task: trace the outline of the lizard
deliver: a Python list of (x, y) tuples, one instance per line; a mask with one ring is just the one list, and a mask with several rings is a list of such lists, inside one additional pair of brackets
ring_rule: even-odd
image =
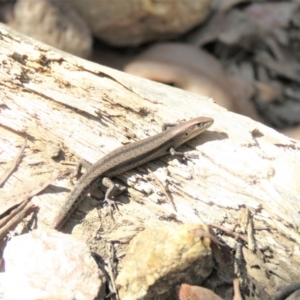
[(109, 153), (92, 165), (80, 179), (68, 198), (55, 217), (53, 225), (54, 229), (59, 229), (63, 226), (70, 216), (85, 198), (88, 192), (103, 184), (108, 189), (105, 195), (104, 201), (110, 205), (114, 202), (110, 199), (115, 191), (115, 186), (110, 178), (135, 168), (157, 158), (168, 154), (175, 155), (186, 155), (183, 153), (175, 151), (176, 148), (200, 134), (213, 124), (214, 120), (208, 117), (198, 117), (176, 125), (167, 124), (169, 128), (155, 135), (120, 147)]

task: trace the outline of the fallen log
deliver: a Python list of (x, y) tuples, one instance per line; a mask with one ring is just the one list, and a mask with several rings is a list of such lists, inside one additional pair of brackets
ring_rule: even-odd
[[(241, 208), (245, 207), (249, 209), (253, 218), (256, 246), (261, 249), (268, 247), (264, 260), (267, 264), (260, 268), (260, 275), (252, 275), (248, 269), (248, 275), (256, 278), (262, 286), (268, 285), (271, 295), (275, 287), (284, 283), (293, 283), (299, 281), (300, 227), (299, 202), (300, 194), (300, 143), (287, 137), (268, 127), (243, 116), (229, 112), (215, 104), (211, 99), (161, 84), (142, 79), (69, 55), (19, 34), (0, 23), (0, 134), (1, 160), (0, 169), (5, 173), (5, 162), (12, 160), (26, 136), (29, 144), (18, 168), (5, 184), (1, 192), (20, 183), (24, 183), (24, 190), (32, 174), (66, 171), (71, 163), (75, 164), (81, 158), (93, 163), (117, 147), (142, 139), (160, 132), (162, 123), (202, 116), (212, 117), (215, 122), (210, 129), (180, 148), (183, 151), (192, 151), (200, 156), (183, 163), (178, 159), (166, 156), (119, 176), (119, 180), (128, 185), (128, 193), (117, 198), (123, 203), (114, 214), (114, 220), (105, 208), (96, 209), (94, 200), (87, 198), (73, 215), (65, 229), (87, 241), (97, 253), (105, 252), (105, 247), (96, 243), (99, 232), (106, 241), (117, 241), (126, 243), (142, 228), (162, 222), (170, 224), (174, 222), (216, 224), (229, 228), (238, 222)], [(32, 198), (33, 203), (40, 207), (37, 226), (41, 228), (51, 226), (55, 215), (77, 181), (66, 178), (57, 180), (41, 194)], [(174, 203), (176, 210), (147, 170), (149, 168), (162, 183)], [(53, 145), (61, 150), (53, 159), (48, 153), (48, 148)], [(234, 242), (229, 238), (224, 238), (229, 244)], [(269, 277), (259, 278), (267, 273)]]

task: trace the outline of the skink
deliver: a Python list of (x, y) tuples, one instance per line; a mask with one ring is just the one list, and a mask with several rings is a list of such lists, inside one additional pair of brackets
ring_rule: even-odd
[(105, 196), (105, 201), (110, 202), (110, 198), (114, 189), (112, 183), (109, 178), (116, 176), (162, 156), (169, 154), (175, 155), (180, 154), (173, 150), (189, 140), (197, 136), (213, 124), (214, 119), (206, 117), (198, 117), (179, 124), (151, 137), (120, 147), (105, 156), (92, 165), (80, 179), (78, 183), (73, 190), (65, 203), (61, 208), (54, 220), (54, 228), (58, 229), (62, 227), (74, 211), (85, 198), (88, 192), (98, 187), (102, 184), (109, 188)]

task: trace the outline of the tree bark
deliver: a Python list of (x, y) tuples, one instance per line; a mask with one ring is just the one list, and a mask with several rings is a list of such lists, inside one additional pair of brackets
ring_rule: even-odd
[[(160, 132), (162, 123), (200, 116), (210, 116), (216, 121), (211, 128), (182, 147), (181, 151), (192, 151), (198, 153), (199, 157), (185, 162), (166, 156), (117, 177), (129, 186), (127, 194), (120, 196), (119, 212), (114, 212), (114, 221), (106, 210), (94, 208), (95, 201), (88, 198), (73, 215), (66, 228), (92, 244), (95, 249), (101, 251), (93, 240), (101, 229), (108, 241), (133, 236), (139, 228), (163, 222), (204, 223), (213, 223), (231, 227), (239, 220), (240, 208), (247, 207), (253, 215), (255, 236), (258, 248), (269, 247), (268, 263), (263, 272), (267, 270), (275, 281), (275, 286), (284, 282), (295, 282), (299, 280), (300, 228), (299, 204), (300, 194), (300, 143), (246, 117), (229, 112), (213, 103), (211, 99), (136, 77), (69, 55), (19, 34), (0, 24), (0, 125), (1, 162), (12, 160), (24, 138), (28, 137), (28, 147), (17, 171), (9, 178), (3, 190), (20, 182), (26, 184), (34, 174), (66, 169), (65, 161), (77, 162), (81, 157), (92, 163), (119, 146), (142, 139)], [(48, 227), (59, 208), (66, 199), (76, 181), (65, 178), (57, 180), (40, 195), (31, 200), (41, 208), (38, 214), (38, 227)], [(149, 167), (167, 189), (177, 210), (173, 207), (147, 170)], [(58, 158), (52, 159), (46, 155), (49, 144), (59, 145), (61, 150)], [(6, 165), (1, 163), (0, 168), (4, 171)], [(232, 244), (232, 239), (228, 237), (227, 242)], [(78, 215), (82, 222), (79, 226)]]

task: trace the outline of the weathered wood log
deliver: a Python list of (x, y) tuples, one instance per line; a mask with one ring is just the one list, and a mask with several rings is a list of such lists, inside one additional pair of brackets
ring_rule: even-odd
[[(200, 158), (190, 160), (184, 163), (177, 159), (164, 157), (118, 177), (129, 186), (128, 194), (120, 196), (119, 213), (115, 212), (113, 221), (105, 208), (98, 211), (93, 206), (95, 202), (87, 199), (78, 209), (67, 226), (68, 231), (79, 223), (78, 218), (83, 222), (72, 231), (91, 243), (95, 251), (102, 251), (94, 238), (100, 229), (107, 240), (119, 240), (122, 235), (125, 241), (135, 234), (137, 228), (161, 222), (210, 223), (232, 226), (238, 221), (240, 208), (247, 207), (253, 215), (256, 242), (259, 248), (268, 246), (270, 250), (264, 259), (269, 263), (259, 270), (268, 273), (273, 282), (273, 288), (280, 284), (299, 281), (300, 255), (300, 217), (299, 213), (300, 187), (300, 143), (248, 118), (229, 112), (213, 103), (211, 99), (136, 77), (86, 61), (59, 51), (21, 35), (0, 24), (0, 130), (1, 162), (12, 160), (24, 138), (28, 137), (28, 147), (19, 168), (8, 181), (2, 190), (21, 182), (26, 185), (33, 173), (60, 171), (66, 168), (62, 163), (71, 160), (76, 163), (81, 157), (92, 163), (117, 147), (156, 134), (164, 122), (186, 119), (202, 115), (214, 118), (215, 122), (210, 129), (181, 148), (181, 150), (198, 152)], [(41, 194), (31, 200), (42, 208), (38, 214), (38, 227), (50, 226), (53, 218), (73, 187), (69, 178), (58, 180)], [(167, 189), (176, 207), (176, 212), (146, 169), (150, 168)], [(60, 145), (61, 155), (54, 160), (44, 154), (49, 143)], [(5, 165), (1, 163), (0, 167), (4, 173)], [(97, 211), (103, 214), (100, 221)], [(133, 228), (133, 233), (127, 233)]]

